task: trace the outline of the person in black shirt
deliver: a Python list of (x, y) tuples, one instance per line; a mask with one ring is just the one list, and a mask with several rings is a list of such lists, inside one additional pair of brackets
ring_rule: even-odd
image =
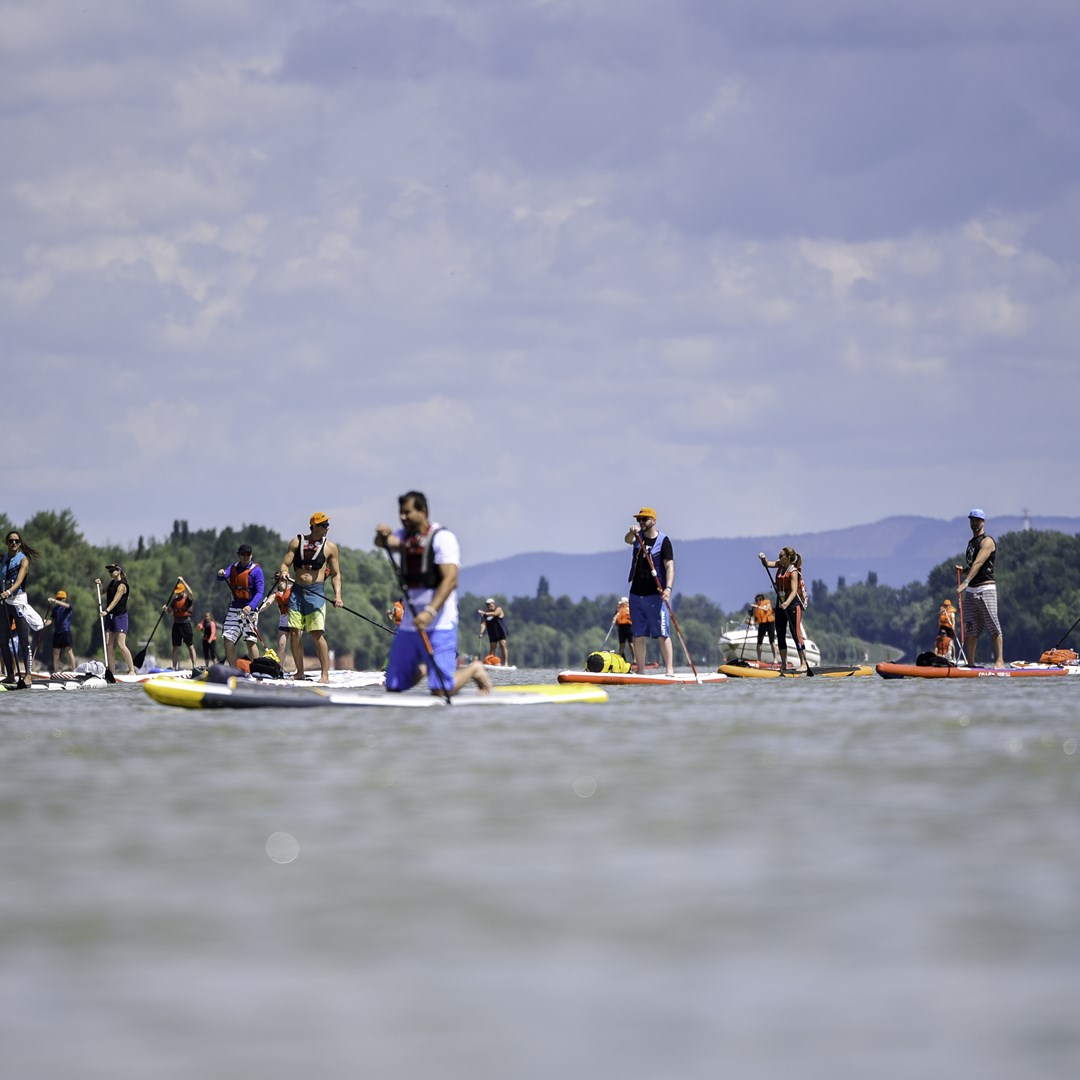
[(984, 631), (989, 631), (995, 654), (993, 666), (998, 669), (1004, 668), (1003, 651), (1003, 638), (997, 612), (997, 592), (994, 577), (994, 564), (996, 553), (996, 541), (985, 532), (985, 514), (981, 509), (973, 508), (968, 515), (972, 536), (965, 553), (966, 567), (956, 567), (966, 575), (958, 584), (958, 593), (967, 600), (963, 618), (965, 642), (969, 663), (974, 668), (977, 641)]
[(637, 671), (642, 674), (645, 670), (646, 638), (657, 638), (667, 676), (674, 676), (673, 652), (669, 627), (669, 607), (675, 576), (672, 544), (670, 538), (657, 529), (655, 508), (642, 507), (635, 516), (635, 523), (624, 536), (624, 542), (633, 546), (633, 557), (628, 577), (630, 609), (634, 639), (633, 647)]

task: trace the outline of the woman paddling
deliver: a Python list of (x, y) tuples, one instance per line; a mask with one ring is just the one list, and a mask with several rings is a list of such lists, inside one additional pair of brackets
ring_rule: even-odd
[[(114, 659), (114, 650), (119, 652), (120, 656), (128, 666), (129, 674), (135, 674), (135, 665), (126, 641), (129, 625), (128, 606), (130, 591), (127, 579), (122, 567), (118, 564), (108, 564), (106, 568), (110, 574), (110, 581), (106, 590), (105, 606), (101, 613), (104, 618), (105, 648), (106, 669), (115, 676)], [(95, 579), (97, 586), (101, 585), (101, 579)]]
[[(25, 679), (24, 685), (30, 685), (33, 658), (31, 634), (42, 630), (43, 622), (40, 616), (30, 605), (25, 589), (30, 560), (40, 557), (38, 551), (23, 543), (19, 530), (10, 530), (5, 539), (5, 551), (0, 560), (0, 598), (3, 602), (4, 624), (0, 641), (7, 681), (15, 682), (17, 678)], [(12, 637), (17, 639), (17, 657), (12, 649)], [(18, 663), (21, 659), (21, 672)]]
[(775, 588), (777, 593), (776, 618), (775, 622), (777, 635), (781, 674), (785, 673), (787, 666), (787, 644), (786, 633), (789, 627), (799, 656), (798, 671), (805, 672), (807, 668), (805, 641), (802, 630), (802, 614), (805, 590), (802, 580), (802, 558), (796, 550), (785, 545), (775, 561), (769, 561), (763, 552), (759, 553), (759, 559), (766, 568), (776, 568)]

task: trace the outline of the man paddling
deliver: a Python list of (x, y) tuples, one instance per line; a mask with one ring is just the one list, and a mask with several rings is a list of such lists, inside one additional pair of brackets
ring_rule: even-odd
[(222, 630), (227, 663), (235, 668), (237, 660), (237, 643), (242, 636), (248, 647), (250, 657), (255, 660), (259, 655), (257, 621), (257, 611), (264, 594), (264, 576), (260, 565), (252, 560), (252, 546), (245, 543), (238, 547), (236, 560), (228, 567), (217, 571), (218, 578), (228, 584), (232, 595)]
[(635, 516), (635, 523), (624, 536), (624, 542), (633, 546), (633, 557), (628, 577), (630, 610), (632, 619), (633, 649), (637, 673), (645, 673), (646, 638), (657, 638), (664, 663), (666, 676), (674, 676), (673, 649), (668, 626), (668, 604), (673, 593), (674, 575), (673, 547), (670, 538), (657, 529), (655, 508), (642, 507)]
[(325, 580), (329, 577), (334, 589), (334, 605), (339, 608), (343, 606), (341, 594), (341, 573), (338, 546), (327, 537), (331, 522), (325, 512), (319, 511), (309, 517), (309, 534), (298, 535), (291, 541), (280, 566), (279, 580), (293, 572), (293, 585), (288, 602), (288, 626), (297, 680), (304, 680), (305, 672), (302, 633), (306, 630), (313, 639), (321, 670), (320, 683), (329, 683), (329, 647), (325, 637), (325, 615), (326, 611)]
[(429, 519), (428, 504), (425, 496), (416, 490), (399, 497), (400, 530), (384, 524), (376, 526), (374, 544), (400, 557), (399, 582), (405, 589), (403, 619), (393, 639), (385, 681), (386, 691), (399, 692), (409, 689), (421, 679), (426, 664), (429, 689), (432, 694), (450, 697), (471, 681), (485, 694), (491, 689), (491, 682), (479, 660), (456, 669), (458, 614), (457, 585), (460, 562), (460, 545), (454, 533)]
[(966, 650), (970, 666), (976, 667), (975, 657), (978, 640), (984, 631), (989, 631), (995, 655), (993, 667), (997, 669), (1004, 669), (1002, 632), (998, 618), (996, 581), (993, 576), (997, 542), (985, 532), (985, 513), (979, 507), (969, 510), (968, 520), (972, 535), (965, 552), (966, 567), (956, 566), (965, 576), (958, 584), (957, 592), (962, 598), (966, 592), (967, 604), (962, 607)]

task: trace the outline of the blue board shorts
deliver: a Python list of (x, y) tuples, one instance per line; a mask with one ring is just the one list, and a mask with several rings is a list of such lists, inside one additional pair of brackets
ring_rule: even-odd
[(441, 694), (453, 690), (457, 656), (457, 628), (426, 632), (434, 653), (438, 670), (433, 666), (419, 631), (398, 631), (393, 638), (385, 680), (386, 691), (401, 692), (413, 687), (420, 664), (428, 665), (428, 684), (432, 692)]
[(126, 613), (120, 615), (110, 614), (106, 614), (104, 618), (105, 632), (120, 633), (127, 634), (129, 625), (129, 615)]
[(324, 582), (317, 582), (309, 586), (293, 586), (289, 599), (288, 626), (289, 630), (314, 631), (321, 631), (325, 629), (325, 617), (326, 607)]
[(632, 594), (628, 597), (634, 637), (667, 638), (671, 635), (668, 626), (668, 613), (661, 594), (657, 593), (649, 596), (640, 596)]

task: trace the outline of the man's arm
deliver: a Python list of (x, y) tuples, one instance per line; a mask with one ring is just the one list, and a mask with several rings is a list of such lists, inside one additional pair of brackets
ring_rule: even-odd
[(336, 543), (330, 542), (327, 546), (327, 559), (326, 563), (335, 594), (334, 600), (335, 606), (342, 607), (343, 603), (341, 596), (341, 572), (339, 554), (339, 550)]
[(298, 547), (298, 538), (293, 538), (289, 544), (285, 554), (282, 559), (279, 569), (279, 576), (287, 576), (293, 564)]

